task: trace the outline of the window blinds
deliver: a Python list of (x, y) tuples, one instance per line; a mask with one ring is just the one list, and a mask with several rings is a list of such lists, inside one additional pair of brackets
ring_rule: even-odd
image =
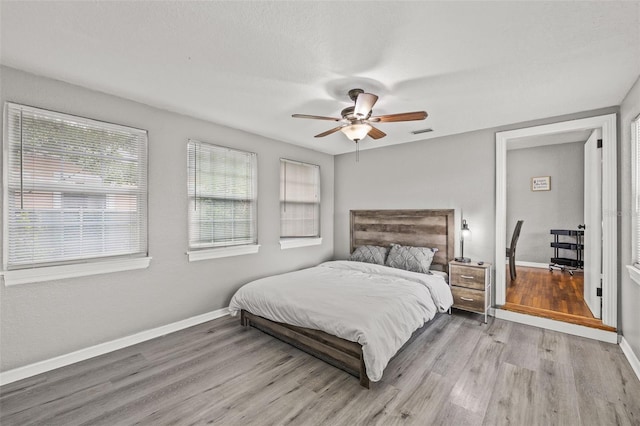
[(78, 263), (105, 257), (147, 255), (147, 131), (140, 130), (11, 103), (5, 103), (5, 211), (4, 266), (6, 270), (61, 264)]
[(281, 238), (320, 237), (320, 166), (288, 160), (281, 158), (280, 185), (281, 227)]
[(193, 249), (250, 244), (257, 244), (257, 154), (241, 151), (196, 141), (191, 139), (188, 143), (188, 182), (189, 204), (189, 248)]
[(636, 266), (640, 268), (640, 115), (632, 122), (632, 142), (635, 147), (635, 158), (632, 160), (635, 161), (635, 174), (632, 178), (635, 180), (634, 206), (634, 218), (633, 222), (635, 227), (634, 231), (635, 235), (635, 257), (634, 261)]

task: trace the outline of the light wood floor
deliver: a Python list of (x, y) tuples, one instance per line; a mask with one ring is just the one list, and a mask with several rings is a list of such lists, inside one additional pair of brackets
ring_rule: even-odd
[(562, 272), (558, 270), (551, 272), (547, 269), (517, 266), (517, 279), (511, 281), (507, 268), (507, 288), (506, 303), (503, 309), (531, 315), (535, 315), (562, 321), (611, 331), (615, 331), (613, 327), (604, 326), (601, 320), (594, 317), (584, 300), (584, 275), (579, 271), (572, 276), (567, 272)]
[(618, 346), (491, 318), (487, 326), (474, 314), (439, 315), (387, 366), (382, 382), (373, 383), (370, 391), (360, 387), (357, 379), (255, 329), (243, 329), (236, 318), (223, 318), (0, 388), (0, 422), (3, 426), (39, 424), (56, 425), (168, 425), (216, 424), (222, 425), (474, 425), (640, 425), (640, 384)]

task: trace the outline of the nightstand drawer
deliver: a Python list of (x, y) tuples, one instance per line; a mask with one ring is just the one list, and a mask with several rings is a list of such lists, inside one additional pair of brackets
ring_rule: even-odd
[(484, 313), (485, 309), (485, 292), (483, 291), (454, 286), (452, 289), (454, 300), (454, 307), (477, 312)]
[(452, 285), (476, 289), (481, 290), (485, 290), (485, 270), (480, 268), (455, 265), (450, 268), (451, 277), (449, 278)]

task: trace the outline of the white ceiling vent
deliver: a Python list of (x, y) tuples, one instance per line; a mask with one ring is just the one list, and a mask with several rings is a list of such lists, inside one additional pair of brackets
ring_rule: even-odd
[(425, 133), (431, 132), (434, 130), (431, 128), (425, 128), (427, 129), (415, 130), (410, 132), (415, 135)]

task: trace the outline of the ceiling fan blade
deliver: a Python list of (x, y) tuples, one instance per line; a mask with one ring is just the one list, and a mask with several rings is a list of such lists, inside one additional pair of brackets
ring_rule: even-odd
[(368, 134), (372, 139), (379, 139), (386, 136), (386, 133), (372, 126), (372, 127)]
[(417, 111), (415, 112), (411, 112), (395, 114), (386, 115), (374, 117), (369, 118), (368, 121), (375, 122), (390, 122), (411, 121), (424, 120), (428, 114), (424, 111)]
[(317, 138), (324, 137), (334, 133), (340, 130), (343, 126), (340, 126), (324, 132), (314, 136)]
[(368, 93), (360, 93), (356, 99), (354, 111), (354, 115), (359, 118), (363, 118), (367, 117), (370, 113), (378, 98), (378, 96)]
[(321, 120), (336, 121), (341, 121), (342, 119), (343, 118), (338, 118), (322, 116), (313, 115), (301, 114), (293, 114), (292, 117), (295, 118), (317, 119)]

